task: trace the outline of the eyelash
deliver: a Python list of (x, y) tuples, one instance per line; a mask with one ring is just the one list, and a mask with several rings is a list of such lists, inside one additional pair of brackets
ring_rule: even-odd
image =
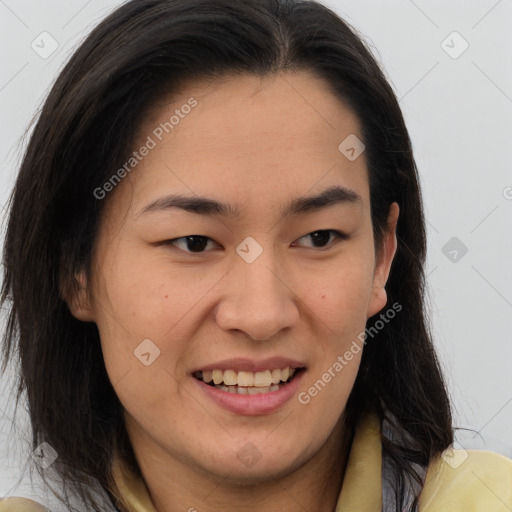
[[(350, 237), (348, 235), (340, 231), (332, 229), (325, 230), (319, 230), (311, 232), (296, 240), (300, 240), (310, 236), (317, 233), (330, 233), (334, 234), (334, 240), (337, 241), (346, 240)], [(167, 245), (175, 246), (175, 242), (181, 240), (185, 240), (195, 238), (200, 238), (214, 241), (208, 237), (201, 235), (187, 235), (189, 236), (181, 237), (165, 241), (164, 244)], [(201, 254), (208, 251), (192, 251), (181, 249), (185, 252), (191, 254)], [(320, 250), (328, 248), (333, 245), (332, 242), (323, 247), (311, 247), (311, 248)]]

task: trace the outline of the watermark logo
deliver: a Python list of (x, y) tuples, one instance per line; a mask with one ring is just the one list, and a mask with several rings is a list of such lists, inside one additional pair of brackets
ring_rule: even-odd
[(339, 144), (338, 148), (341, 153), (350, 161), (354, 161), (365, 151), (365, 146), (363, 142), (354, 134), (350, 134)]
[(160, 355), (160, 349), (149, 339), (145, 339), (140, 343), (134, 351), (134, 355), (146, 366), (150, 366)]
[(442, 455), (442, 458), (446, 464), (448, 464), (451, 468), (456, 469), (460, 466), (466, 461), (469, 456), (468, 452), (460, 445), (456, 441), (453, 446), (444, 451)]
[(43, 59), (48, 59), (57, 49), (59, 45), (56, 39), (47, 32), (43, 30), (31, 43), (31, 48)]
[(252, 237), (247, 237), (237, 246), (236, 250), (237, 254), (249, 264), (255, 261), (262, 253), (263, 249), (259, 243)]
[(453, 263), (457, 263), (465, 256), (468, 251), (468, 247), (457, 237), (452, 237), (442, 248), (443, 254)]
[(52, 465), (58, 457), (58, 454), (54, 448), (49, 444), (47, 442), (43, 442), (32, 452), (31, 456), (36, 463), (45, 469)]
[(262, 458), (262, 454), (258, 448), (252, 443), (248, 442), (237, 452), (237, 457), (246, 467), (251, 468)]
[(469, 48), (469, 44), (465, 38), (457, 31), (452, 31), (441, 43), (441, 48), (453, 59), (457, 59)]

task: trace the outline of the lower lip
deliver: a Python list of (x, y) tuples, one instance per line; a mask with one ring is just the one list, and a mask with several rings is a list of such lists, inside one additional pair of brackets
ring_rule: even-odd
[(251, 395), (243, 395), (226, 392), (209, 385), (198, 379), (192, 377), (194, 381), (198, 384), (205, 394), (221, 407), (237, 414), (246, 415), (260, 415), (269, 414), (277, 411), (295, 395), (305, 371), (301, 370), (291, 381), (276, 391)]

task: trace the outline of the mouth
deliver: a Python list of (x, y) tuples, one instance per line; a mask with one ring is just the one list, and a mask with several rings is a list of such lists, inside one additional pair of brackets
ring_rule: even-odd
[(297, 368), (287, 367), (282, 368), (275, 368), (257, 372), (245, 371), (237, 371), (233, 369), (228, 369), (224, 370), (220, 369), (197, 371), (193, 373), (193, 377), (209, 386), (228, 393), (243, 395), (253, 395), (277, 392), (281, 389), (287, 386), (300, 374), (306, 369), (302, 367)]

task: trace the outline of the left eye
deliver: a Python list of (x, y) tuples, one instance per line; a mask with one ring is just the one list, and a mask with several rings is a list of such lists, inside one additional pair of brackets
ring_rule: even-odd
[(347, 235), (339, 231), (335, 230), (320, 230), (308, 234), (298, 239), (299, 240), (310, 238), (314, 243), (313, 248), (321, 248), (329, 245), (329, 241), (332, 233), (334, 236), (334, 240), (343, 239), (347, 239), (348, 237)]
[[(185, 251), (185, 252), (198, 253), (204, 252), (209, 242), (216, 243), (211, 239), (202, 235), (189, 235), (189, 236), (173, 239), (166, 242), (166, 244), (175, 246)], [(336, 230), (321, 230), (312, 232), (298, 239), (298, 241), (310, 238), (313, 242), (313, 248), (322, 248), (332, 243), (331, 236), (332, 234), (334, 236), (334, 240), (341, 239), (346, 239), (349, 237), (343, 233)], [(292, 246), (296, 243), (294, 242)]]

